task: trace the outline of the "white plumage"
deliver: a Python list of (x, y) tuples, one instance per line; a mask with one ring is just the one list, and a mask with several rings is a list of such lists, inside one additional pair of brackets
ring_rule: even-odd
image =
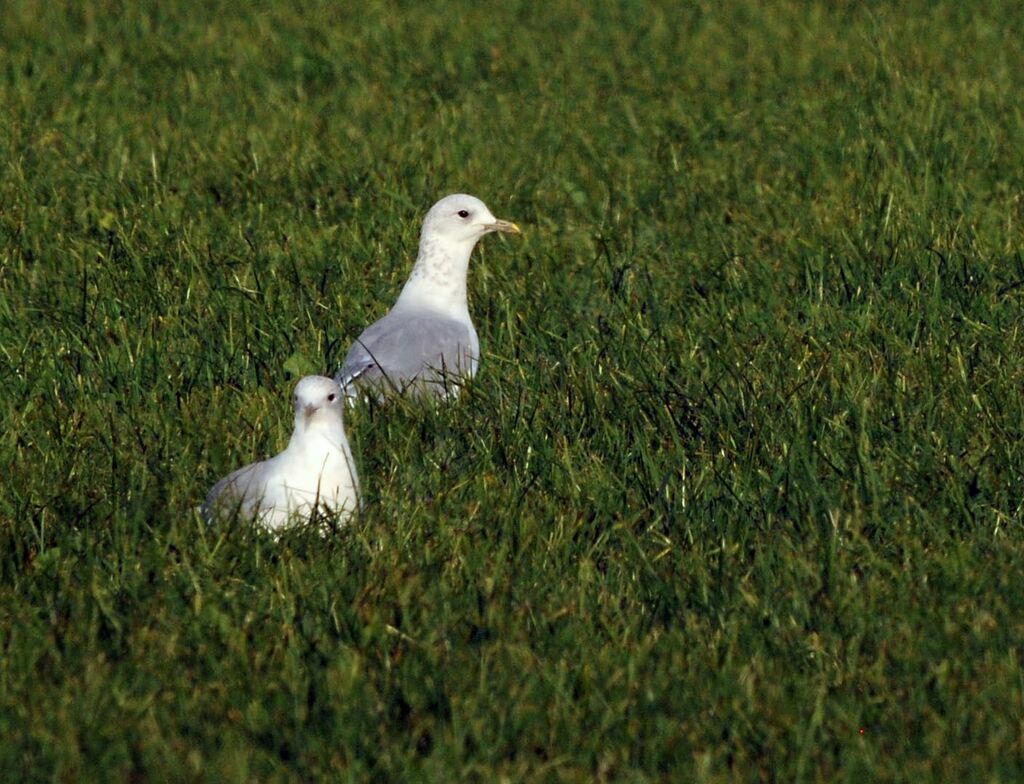
[(428, 211), (422, 226), (418, 256), (410, 276), (392, 309), (363, 332), (349, 350), (342, 368), (335, 377), (350, 398), (370, 388), (378, 395), (391, 390), (403, 391), (408, 388), (445, 395), (455, 391), (448, 383), (461, 376), (473, 377), (479, 362), (479, 340), (468, 311), (467, 292), (467, 272), (471, 252), (480, 238), (491, 232), (521, 233), (514, 223), (495, 218), (480, 199), (464, 194), (454, 194), (441, 199)]
[(201, 512), (207, 520), (237, 511), (240, 517), (253, 520), (273, 530), (310, 517), (314, 509), (346, 519), (358, 506), (358, 477), (343, 424), (344, 394), (336, 381), (322, 376), (308, 376), (298, 382), (293, 395), (295, 414), (294, 430), (286, 449), (272, 458), (246, 466), (221, 479), (210, 491)]

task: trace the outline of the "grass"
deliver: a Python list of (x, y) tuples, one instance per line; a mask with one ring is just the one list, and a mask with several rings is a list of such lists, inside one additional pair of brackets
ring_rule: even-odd
[[(1023, 13), (1015, 3), (626, 2), (392, 3), (11, 2), (0, 8), (0, 674), (0, 769), (3, 780), (383, 781), (1018, 781), (1024, 778), (1024, 446)], [(282, 448), (290, 425), (288, 394), (299, 375), (336, 370), (352, 337), (391, 304), (410, 267), (421, 215), (439, 195), (468, 190), (526, 230), (521, 242), (487, 238), (471, 264), (471, 305), (483, 346), (482, 372), (455, 407), (358, 406), (346, 420), (365, 486), (366, 508), (350, 527), (327, 539), (299, 530), (278, 540), (242, 525), (206, 529), (193, 510), (221, 474)]]

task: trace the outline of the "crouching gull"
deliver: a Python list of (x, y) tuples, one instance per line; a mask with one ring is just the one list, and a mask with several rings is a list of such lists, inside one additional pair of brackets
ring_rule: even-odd
[(270, 529), (278, 529), (290, 523), (310, 518), (314, 511), (338, 516), (339, 522), (347, 519), (357, 506), (358, 478), (343, 424), (344, 395), (336, 381), (322, 376), (307, 376), (297, 383), (293, 396), (295, 416), (293, 433), (286, 449), (273, 458), (246, 466), (221, 479), (210, 491), (201, 511), (208, 522), (220, 516), (236, 513), (243, 519), (252, 519)]
[(350, 400), (371, 389), (378, 398), (388, 391), (404, 392), (407, 388), (420, 397), (426, 392), (446, 397), (456, 393), (458, 377), (473, 377), (479, 362), (479, 340), (468, 311), (467, 298), (467, 271), (471, 253), (480, 237), (493, 232), (520, 234), (520, 229), (512, 222), (496, 219), (480, 199), (465, 194), (452, 194), (438, 201), (427, 213), (422, 226), (418, 255), (410, 276), (391, 311), (363, 331), (349, 350), (342, 368), (335, 377)]

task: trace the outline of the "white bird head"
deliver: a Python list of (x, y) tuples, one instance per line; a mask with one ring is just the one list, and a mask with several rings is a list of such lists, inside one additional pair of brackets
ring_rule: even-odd
[(456, 244), (467, 243), (471, 245), (488, 233), (497, 232), (520, 234), (520, 229), (515, 223), (495, 218), (485, 204), (478, 198), (465, 194), (453, 194), (443, 198), (432, 206), (424, 220), (421, 233), (421, 242), (439, 241)]
[(305, 431), (318, 426), (341, 426), (345, 401), (345, 397), (339, 384), (332, 379), (322, 376), (308, 376), (303, 378), (296, 384), (293, 395), (296, 431)]

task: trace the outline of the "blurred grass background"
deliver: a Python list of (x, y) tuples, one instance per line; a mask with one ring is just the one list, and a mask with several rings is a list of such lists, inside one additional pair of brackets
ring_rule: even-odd
[[(1018, 3), (604, 2), (409, 3), (9, 1), (0, 6), (0, 764), (4, 780), (384, 781), (1018, 781), (1024, 778), (1022, 355), (1024, 136), (1024, 9)], [(277, 540), (243, 526), (207, 530), (192, 511), (219, 475), (283, 447), (290, 427), (289, 390), (301, 374), (336, 370), (352, 337), (390, 306), (410, 268), (423, 212), (450, 191), (470, 191), (526, 230), (522, 241), (485, 240), (470, 267), (471, 307), (484, 348), (481, 374), (455, 407), (357, 407), (346, 420), (365, 486), (365, 513), (327, 541), (301, 530)]]

